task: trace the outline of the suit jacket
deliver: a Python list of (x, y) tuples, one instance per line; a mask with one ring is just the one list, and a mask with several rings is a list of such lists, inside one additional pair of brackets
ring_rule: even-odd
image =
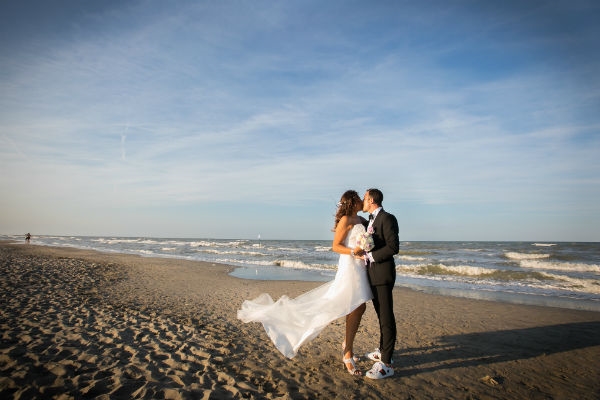
[(373, 222), (373, 227), (374, 231), (373, 235), (374, 247), (371, 251), (374, 261), (367, 267), (369, 280), (372, 286), (378, 285), (394, 284), (396, 279), (396, 273), (394, 257), (399, 251), (399, 233), (398, 222), (394, 215), (388, 213), (381, 209)]

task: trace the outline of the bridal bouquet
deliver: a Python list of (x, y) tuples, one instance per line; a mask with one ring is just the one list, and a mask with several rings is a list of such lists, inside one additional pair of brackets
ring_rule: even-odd
[(361, 248), (366, 252), (368, 252), (373, 249), (374, 245), (374, 241), (372, 235), (374, 232), (372, 227), (368, 227), (370, 228), (365, 232), (361, 234), (360, 235), (358, 239), (357, 245)]

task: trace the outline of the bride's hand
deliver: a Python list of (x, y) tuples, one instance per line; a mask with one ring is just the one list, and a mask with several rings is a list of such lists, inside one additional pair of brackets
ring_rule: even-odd
[(357, 258), (364, 258), (362, 257), (366, 254), (365, 252), (362, 248), (357, 246), (353, 250), (354, 256)]

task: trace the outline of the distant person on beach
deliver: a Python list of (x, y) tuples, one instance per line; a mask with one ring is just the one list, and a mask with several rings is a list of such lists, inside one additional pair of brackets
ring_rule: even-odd
[(244, 301), (237, 317), (244, 322), (261, 322), (276, 348), (286, 357), (293, 358), (301, 346), (313, 339), (333, 320), (346, 316), (345, 340), (342, 344), (344, 366), (349, 373), (355, 376), (361, 376), (362, 372), (356, 367), (353, 345), (356, 334), (366, 307), (365, 303), (373, 298), (367, 276), (363, 249), (358, 243), (368, 244), (368, 235), (365, 228), (367, 220), (357, 215), (363, 208), (363, 201), (355, 190), (348, 190), (341, 197), (335, 217), (332, 250), (340, 254), (336, 276), (333, 280), (293, 299), (283, 296), (275, 303), (269, 294), (264, 293), (255, 299)]
[(369, 260), (367, 270), (373, 296), (373, 305), (379, 320), (380, 332), (379, 348), (365, 356), (376, 362), (366, 374), (367, 378), (378, 379), (386, 378), (393, 375), (392, 358), (397, 335), (396, 324), (393, 308), (393, 290), (396, 278), (396, 273), (394, 257), (399, 251), (399, 229), (396, 217), (382, 209), (383, 193), (377, 189), (368, 189), (364, 195), (363, 204), (363, 211), (370, 214), (367, 230), (372, 232), (374, 247), (367, 254)]
[(29, 233), (27, 233), (26, 236), (26, 243), (30, 243), (31, 238), (31, 234)]

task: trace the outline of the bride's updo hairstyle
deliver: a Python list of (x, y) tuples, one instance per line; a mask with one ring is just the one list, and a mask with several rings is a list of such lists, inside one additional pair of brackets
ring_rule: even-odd
[(352, 190), (348, 190), (342, 195), (338, 205), (337, 211), (335, 217), (335, 221), (333, 230), (335, 231), (337, 225), (343, 216), (350, 216), (355, 214), (357, 204), (361, 204), (362, 200), (356, 191)]

